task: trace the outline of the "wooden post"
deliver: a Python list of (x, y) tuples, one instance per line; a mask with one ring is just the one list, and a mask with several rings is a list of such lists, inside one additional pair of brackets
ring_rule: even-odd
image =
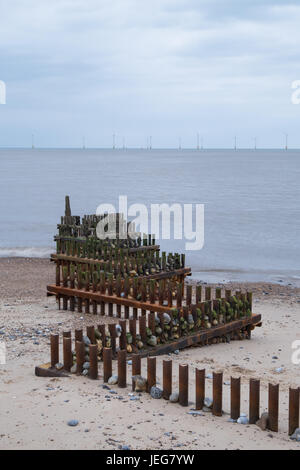
[(151, 387), (155, 385), (156, 385), (156, 357), (149, 357), (148, 355), (147, 360), (147, 374), (148, 388), (148, 392), (150, 392)]
[[(133, 355), (132, 356), (132, 376), (140, 375), (141, 373), (141, 357), (139, 354), (135, 354)], [(132, 391), (136, 390), (135, 389), (135, 382), (136, 381), (132, 380)]]
[(167, 399), (167, 401), (172, 393), (172, 360), (163, 360), (163, 398)]
[(279, 384), (274, 385), (269, 383), (268, 402), (269, 425), (269, 427), (270, 431), (278, 432), (278, 424), (279, 402)]
[(196, 410), (200, 410), (203, 408), (205, 395), (205, 369), (201, 369), (201, 370), (196, 368), (195, 372), (196, 376)]
[(119, 338), (119, 343), (121, 351), (122, 350), (126, 350), (127, 346), (126, 331), (126, 320), (120, 320), (119, 323), (122, 329), (121, 334)]
[(94, 326), (87, 326), (86, 330), (87, 332), (87, 336), (90, 340), (92, 345), (93, 344), (96, 344), (95, 331), (95, 330)]
[(141, 339), (143, 343), (146, 343), (147, 339), (146, 328), (146, 315), (143, 315), (139, 317), (139, 332), (141, 336)]
[(255, 379), (251, 378), (249, 384), (249, 422), (250, 424), (254, 424), (258, 421), (260, 413), (260, 381)]
[(127, 384), (127, 369), (126, 358), (127, 354), (126, 349), (124, 351), (124, 349), (118, 351), (118, 386), (121, 388), (125, 388)]
[(213, 401), (212, 414), (216, 416), (222, 416), (222, 396), (223, 378), (223, 374), (222, 372), (216, 373), (218, 372), (213, 372)]
[(136, 345), (136, 320), (135, 318), (131, 318), (129, 321), (129, 330), (132, 336), (132, 344), (135, 345)]
[(188, 406), (188, 365), (186, 364), (180, 364), (179, 367), (179, 404), (182, 406)]
[(82, 373), (84, 361), (85, 359), (85, 347), (83, 342), (76, 341), (75, 345), (76, 357), (77, 371), (76, 369), (77, 375), (79, 375)]
[(113, 323), (109, 324), (108, 325), (109, 330), (110, 334), (111, 342), (111, 347), (113, 355), (115, 355), (116, 351), (116, 331), (115, 326), (117, 326)]
[(155, 335), (155, 326), (156, 328), (155, 321), (155, 314), (154, 312), (150, 312), (148, 316), (148, 328), (151, 329), (153, 335)]
[(96, 380), (98, 377), (98, 356), (97, 358), (98, 349), (97, 344), (93, 344), (89, 345), (89, 356), (90, 360), (89, 377), (94, 380)]
[(289, 388), (289, 418), (288, 435), (292, 435), (299, 426), (299, 392), (300, 394), (299, 388), (295, 389)]
[(109, 381), (108, 380), (112, 375), (112, 349), (110, 348), (104, 347), (103, 350), (103, 381), (105, 382)]
[(241, 390), (240, 377), (238, 378), (231, 377), (231, 419), (236, 420), (240, 417), (240, 392)]
[(187, 306), (191, 305), (192, 301), (192, 285), (187, 285), (186, 288), (186, 304)]
[(63, 339), (63, 351), (64, 369), (69, 372), (73, 364), (72, 351), (72, 340), (70, 336), (64, 336)]
[(83, 331), (81, 330), (76, 329), (75, 332), (75, 342), (78, 341), (80, 341), (81, 342), (83, 338)]
[(51, 352), (51, 367), (54, 367), (59, 361), (59, 335), (57, 334), (51, 334), (50, 338)]

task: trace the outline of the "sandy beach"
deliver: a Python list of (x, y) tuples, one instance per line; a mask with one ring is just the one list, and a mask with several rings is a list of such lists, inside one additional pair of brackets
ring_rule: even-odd
[[(130, 386), (121, 390), (116, 386), (110, 387), (115, 393), (103, 388), (101, 364), (99, 381), (92, 381), (85, 377), (53, 378), (39, 378), (34, 375), (34, 366), (49, 361), (49, 334), (97, 323), (106, 322), (105, 318), (58, 310), (54, 297), (46, 297), (46, 285), (54, 280), (54, 266), (46, 259), (1, 258), (0, 263), (0, 341), (5, 341), (7, 349), (7, 363), (0, 366), (0, 449), (117, 449), (125, 445), (135, 449), (298, 449), (300, 444), (290, 440), (287, 433), (288, 403), (288, 386), (300, 387), (300, 365), (294, 365), (291, 360), (293, 340), (300, 339), (300, 289), (278, 284), (237, 284), (227, 285), (232, 289), (239, 288), (252, 290), (254, 299), (253, 312), (262, 314), (263, 326), (254, 330), (251, 341), (239, 341), (183, 350), (177, 355), (172, 353), (173, 367), (173, 391), (177, 389), (178, 364), (189, 363), (190, 376), (189, 407), (185, 407), (162, 400), (154, 400), (147, 394), (141, 395), (138, 400), (130, 400)], [(280, 384), (279, 432), (262, 431), (255, 425), (242, 425), (229, 423), (229, 376), (242, 377), (241, 411), (248, 414), (248, 380), (252, 377), (261, 379), (261, 413), (267, 409), (267, 392), (268, 382)], [(221, 418), (213, 417), (210, 412), (195, 416), (187, 413), (194, 407), (194, 367), (206, 369), (207, 375), (219, 369), (224, 371), (224, 413)], [(157, 358), (157, 383), (161, 382), (161, 365), (165, 355)], [(80, 422), (77, 427), (69, 427), (66, 422), (74, 418)], [(207, 378), (206, 396), (211, 397), (211, 379)], [(142, 366), (145, 374), (146, 360), (142, 360)]]

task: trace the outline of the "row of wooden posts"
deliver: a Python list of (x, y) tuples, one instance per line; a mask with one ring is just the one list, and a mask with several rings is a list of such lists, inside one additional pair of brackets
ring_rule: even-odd
[[(242, 313), (252, 309), (252, 292), (243, 293), (238, 290), (233, 296), (231, 290), (225, 290), (225, 294), (222, 298), (222, 288), (216, 288), (214, 297), (211, 287), (205, 287), (205, 294), (202, 300), (202, 285), (198, 284), (194, 286), (189, 284), (184, 287), (184, 283), (163, 279), (159, 280), (151, 279), (149, 280), (136, 277), (125, 276), (124, 280), (120, 275), (115, 280), (112, 273), (106, 274), (102, 271), (99, 276), (97, 271), (93, 271), (92, 276), (90, 271), (83, 272), (74, 265), (69, 273), (67, 267), (63, 267), (62, 271), (63, 277), (62, 282), (62, 286), (94, 293), (99, 292), (104, 295), (121, 297), (125, 299), (129, 297), (134, 300), (156, 304), (166, 307), (166, 312), (173, 307), (179, 308), (183, 306), (195, 306), (201, 308), (201, 303), (206, 301), (206, 307), (209, 313), (213, 310), (219, 311), (222, 303), (223, 308), (226, 303), (240, 303)], [(56, 286), (61, 286), (61, 272), (58, 264), (56, 275)], [(81, 307), (81, 301), (79, 307)]]
[[(279, 409), (279, 385), (268, 384), (268, 429), (278, 433)], [(249, 386), (249, 424), (255, 424), (260, 417), (260, 379), (250, 379)], [(223, 372), (213, 372), (212, 391), (212, 415), (217, 416), (222, 416), (223, 411)], [(299, 388), (289, 388), (289, 413), (288, 434), (291, 435), (299, 425)], [(179, 364), (179, 404), (183, 406), (189, 406), (189, 364)], [(241, 391), (241, 378), (231, 377), (231, 384), (230, 415), (233, 420), (237, 420), (240, 415)], [(205, 391), (205, 369), (195, 368), (195, 409), (200, 410), (204, 407)], [(125, 349), (120, 349), (117, 354), (117, 364), (118, 386), (124, 389), (127, 385), (127, 353)], [(172, 360), (163, 360), (163, 397), (168, 400), (172, 392)], [(94, 380), (99, 379), (98, 353), (96, 344), (89, 344), (89, 377)], [(70, 371), (73, 361), (70, 332), (64, 332), (63, 337), (63, 361), (65, 370)], [(113, 348), (103, 348), (103, 381), (107, 382), (113, 374)], [(75, 346), (76, 354), (77, 374), (81, 375), (85, 359), (85, 345), (78, 334)], [(156, 385), (156, 357), (147, 357), (147, 388), (149, 393), (152, 386)], [(53, 368), (59, 361), (59, 335), (53, 334), (51, 338), (51, 364)], [(141, 375), (141, 358), (140, 354), (133, 354), (132, 359), (132, 376)], [(133, 390), (135, 381), (131, 381)]]

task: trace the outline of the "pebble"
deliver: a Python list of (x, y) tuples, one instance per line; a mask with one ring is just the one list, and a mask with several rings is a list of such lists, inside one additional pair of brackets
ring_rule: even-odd
[(179, 350), (177, 349), (178, 350), (174, 350), (174, 354), (178, 355), (179, 354)]
[(77, 364), (75, 364), (71, 367), (70, 371), (72, 374), (76, 374), (77, 370)]
[(155, 399), (160, 399), (162, 397), (163, 391), (159, 388), (160, 387), (152, 386), (150, 390), (150, 396)]
[(73, 419), (67, 422), (68, 426), (74, 427), (78, 425), (79, 423), (79, 421), (75, 419)]
[(177, 392), (173, 392), (169, 397), (169, 401), (172, 403), (174, 403), (178, 402), (179, 398), (179, 393)]
[(240, 416), (237, 421), (238, 424), (249, 424), (249, 421), (247, 417), (245, 416)]
[(212, 408), (213, 404), (213, 400), (211, 398), (205, 397), (204, 399), (204, 403), (205, 407), (210, 408)]
[(57, 363), (56, 362), (55, 367), (57, 370), (62, 370), (64, 366), (63, 365), (62, 363)]
[(83, 341), (86, 346), (89, 346), (91, 343), (90, 339), (86, 336), (83, 336)]
[(116, 375), (112, 375), (108, 380), (108, 384), (110, 385), (114, 385), (118, 383), (118, 376)]
[(90, 362), (86, 361), (88, 362), (84, 362), (83, 365), (83, 369), (89, 369), (90, 367)]
[(267, 412), (263, 412), (265, 413), (262, 413), (261, 417), (257, 422), (256, 420), (256, 425), (263, 431), (267, 429), (269, 420), (269, 417)]
[(203, 413), (199, 412), (201, 411), (194, 410), (192, 411), (187, 412), (187, 414), (194, 416), (204, 416)]
[(284, 372), (282, 371), (284, 370), (283, 367), (278, 367), (280, 368), (276, 368), (275, 371), (278, 373)]
[(290, 437), (291, 440), (296, 440), (298, 443), (300, 440), (300, 428), (296, 428), (294, 432)]
[(209, 372), (206, 376), (207, 379), (212, 379), (213, 377), (214, 376), (210, 373)]

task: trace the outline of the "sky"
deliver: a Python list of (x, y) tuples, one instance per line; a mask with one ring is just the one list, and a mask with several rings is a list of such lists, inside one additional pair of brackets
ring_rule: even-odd
[(300, 1), (236, 0), (51, 0), (0, 0), (0, 78), (6, 85), (6, 104), (0, 104), (0, 147), (29, 147), (34, 133), (35, 145), (41, 147), (77, 147), (82, 145), (84, 135), (86, 147), (111, 147), (114, 133), (116, 146), (146, 147), (151, 134), (153, 148), (177, 148), (180, 138), (182, 147), (193, 148), (197, 145), (197, 133), (205, 148), (232, 148), (236, 134), (238, 148), (252, 148), (256, 137), (258, 148), (284, 148), (286, 133), (290, 148), (300, 148), (300, 105), (292, 104), (292, 82), (300, 79)]

